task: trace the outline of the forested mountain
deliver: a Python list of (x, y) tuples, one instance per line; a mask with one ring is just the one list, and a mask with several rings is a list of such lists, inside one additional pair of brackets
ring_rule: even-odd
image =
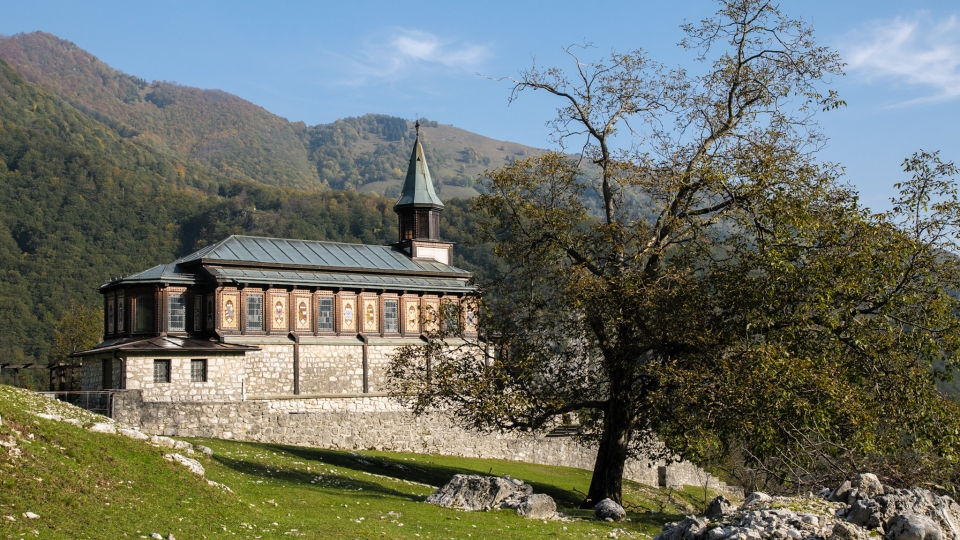
[[(386, 244), (397, 240), (397, 222), (392, 210), (393, 201), (376, 195), (332, 190), (308, 191), (272, 186), (230, 175), (197, 160), (184, 160), (126, 136), (95, 120), (49, 90), (26, 80), (12, 67), (0, 59), (0, 271), (0, 362), (47, 362), (56, 324), (71, 301), (93, 306), (102, 305), (95, 287), (111, 277), (132, 273), (162, 262), (167, 262), (233, 233)], [(465, 201), (452, 201), (444, 214), (443, 234), (450, 240), (464, 241), (463, 231), (471, 230)], [(474, 250), (459, 249), (456, 262), (467, 269), (479, 269), (472, 261), (484, 261)]]
[[(316, 190), (328, 187), (396, 196), (405, 171), (413, 135), (413, 122), (385, 115), (369, 115), (339, 120), (331, 124), (308, 127), (302, 122), (290, 122), (238, 97), (219, 90), (203, 90), (163, 81), (150, 82), (114, 69), (72, 43), (42, 32), (0, 38), (0, 55), (29, 81), (44, 87), (92, 119), (109, 127), (123, 138), (146, 145), (174, 157), (184, 164), (191, 160), (211, 167), (231, 179), (255, 181), (270, 185)], [(513, 143), (499, 141), (431, 121), (424, 121), (423, 138), (442, 199), (475, 196), (474, 181), (484, 170), (539, 150)]]

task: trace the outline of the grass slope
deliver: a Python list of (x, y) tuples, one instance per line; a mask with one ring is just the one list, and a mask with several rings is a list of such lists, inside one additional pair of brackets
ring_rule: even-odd
[[(602, 538), (618, 527), (640, 537), (657, 533), (664, 522), (703, 504), (695, 494), (651, 488), (628, 482), (625, 495), (631, 521), (617, 524), (589, 520), (591, 512), (574, 509), (589, 483), (589, 471), (503, 461), (377, 452), (356, 453), (290, 446), (194, 439), (214, 449), (214, 458), (198, 458), (206, 469), (206, 478), (230, 486), (232, 493), (220, 489), (162, 457), (166, 451), (122, 436), (94, 433), (75, 425), (37, 417), (35, 411), (73, 417), (86, 426), (97, 420), (96, 416), (25, 391), (0, 385), (0, 538), (144, 538), (155, 532), (180, 539), (221, 538)], [(423, 499), (456, 473), (507, 474), (529, 481), (537, 492), (549, 493), (571, 520), (542, 522), (524, 519), (509, 511), (470, 513), (424, 505)], [(40, 515), (34, 519), (23, 517), (27, 511)]]

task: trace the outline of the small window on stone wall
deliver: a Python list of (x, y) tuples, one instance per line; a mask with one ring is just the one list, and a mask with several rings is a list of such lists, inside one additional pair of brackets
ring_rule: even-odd
[(322, 332), (332, 332), (334, 328), (333, 319), (333, 297), (323, 297), (318, 299), (318, 330)]
[(158, 359), (154, 361), (154, 383), (170, 383), (171, 367), (171, 360), (167, 359)]
[(246, 295), (246, 330), (261, 331), (263, 330), (263, 319), (262, 315), (263, 311), (263, 298), (259, 295), (249, 294), (251, 295)]
[(207, 382), (207, 359), (193, 359), (191, 362), (191, 382)]
[(389, 299), (384, 301), (384, 332), (398, 332), (398, 300)]
[(169, 294), (169, 318), (168, 323), (170, 331), (184, 331), (186, 326), (186, 296), (183, 294)]

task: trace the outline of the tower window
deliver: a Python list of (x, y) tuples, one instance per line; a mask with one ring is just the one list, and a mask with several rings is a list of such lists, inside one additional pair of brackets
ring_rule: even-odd
[(184, 294), (170, 294), (168, 298), (169, 305), (168, 322), (168, 329), (171, 331), (181, 331), (185, 330), (186, 324), (186, 298)]
[(151, 332), (155, 331), (154, 324), (154, 294), (141, 294), (136, 296), (136, 310), (135, 325), (134, 332)]

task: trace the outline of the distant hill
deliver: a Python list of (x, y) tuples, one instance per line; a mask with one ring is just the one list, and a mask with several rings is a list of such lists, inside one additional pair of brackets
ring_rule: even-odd
[[(163, 81), (150, 82), (114, 69), (69, 41), (39, 31), (0, 38), (0, 56), (29, 81), (48, 89), (92, 119), (107, 126), (123, 138), (146, 145), (185, 162), (194, 160), (234, 179), (311, 190), (330, 188), (397, 196), (409, 156), (413, 133), (412, 121), (376, 114), (339, 120), (331, 124), (308, 127), (302, 122), (291, 122), (238, 97), (219, 90), (204, 90)], [(431, 169), (442, 199), (475, 196), (474, 182), (485, 169), (495, 168), (517, 157), (536, 154), (543, 151), (513, 143), (499, 141), (425, 119), (422, 133)]]

